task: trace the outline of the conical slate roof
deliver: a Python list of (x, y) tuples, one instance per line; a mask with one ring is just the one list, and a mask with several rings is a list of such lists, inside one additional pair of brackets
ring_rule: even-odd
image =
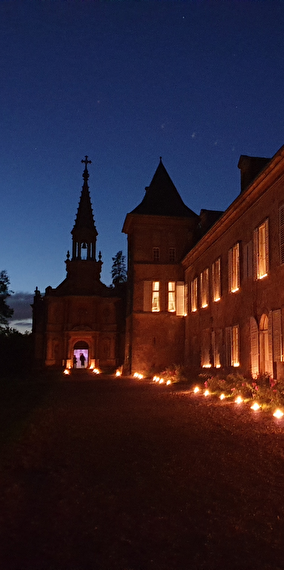
[(197, 215), (189, 208), (185, 205), (182, 199), (160, 159), (160, 161), (149, 187), (146, 188), (146, 193), (142, 201), (130, 214), (149, 215), (167, 216), (188, 217), (197, 217)]
[(89, 174), (87, 168), (86, 164), (83, 174), (84, 183), (82, 189), (78, 208), (74, 226), (73, 230), (78, 229), (94, 229), (95, 227), (91, 202), (88, 183)]

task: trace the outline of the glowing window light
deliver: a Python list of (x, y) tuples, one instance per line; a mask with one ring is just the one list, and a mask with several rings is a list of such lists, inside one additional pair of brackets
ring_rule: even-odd
[(206, 397), (210, 395), (210, 394), (209, 390), (205, 390), (204, 395)]
[(216, 364), (216, 368), (221, 368), (221, 364)]
[(238, 362), (236, 362), (232, 365), (235, 367), (239, 367), (240, 365), (240, 363)]
[(241, 404), (243, 402), (243, 398), (240, 396), (239, 396), (235, 399), (235, 403), (237, 404)]
[(201, 389), (197, 386), (196, 386), (193, 391), (194, 393), (198, 393), (200, 390)]
[(219, 398), (221, 399), (219, 400), (223, 400), (225, 398), (225, 394), (222, 393)]
[(92, 372), (97, 375), (100, 374), (100, 370), (97, 368), (93, 368)]
[(251, 407), (252, 410), (256, 411), (260, 409), (260, 406), (256, 401)]
[(63, 373), (66, 375), (69, 375), (70, 374), (70, 370), (69, 369), (65, 369)]
[(283, 412), (279, 409), (277, 409), (273, 414), (273, 416), (277, 418), (278, 419), (282, 418), (283, 414)]

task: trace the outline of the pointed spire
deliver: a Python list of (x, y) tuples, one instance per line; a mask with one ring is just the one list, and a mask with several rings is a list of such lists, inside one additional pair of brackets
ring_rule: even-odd
[(91, 162), (86, 155), (84, 160), (80, 161), (85, 164), (85, 168), (82, 175), (84, 181), (81, 193), (78, 209), (75, 221), (74, 229), (79, 229), (85, 228), (94, 229), (95, 227), (91, 202), (88, 183), (89, 175), (87, 165), (92, 163)]
[(181, 197), (162, 162), (162, 157), (160, 157), (160, 161), (150, 184), (146, 189), (146, 193), (142, 201), (131, 213), (135, 214), (186, 217), (197, 217), (197, 215), (185, 205)]

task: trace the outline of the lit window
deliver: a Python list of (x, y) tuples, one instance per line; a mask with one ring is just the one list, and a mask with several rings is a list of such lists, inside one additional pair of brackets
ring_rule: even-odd
[(219, 301), (221, 298), (221, 261), (219, 257), (212, 265), (212, 281), (213, 301), (215, 302)]
[(226, 364), (229, 366), (238, 367), (240, 366), (239, 357), (239, 325), (234, 325), (236, 326), (228, 327), (226, 329)]
[(202, 308), (206, 308), (208, 306), (209, 302), (209, 269), (207, 268), (201, 273), (200, 277), (200, 281), (201, 301), (201, 306)]
[(269, 254), (268, 251), (268, 219), (266, 219), (265, 222), (255, 229), (254, 234), (254, 253), (255, 271), (255, 275), (256, 279), (261, 279), (265, 277), (268, 273)]
[(228, 270), (229, 292), (235, 292), (239, 290), (240, 284), (240, 275), (239, 252), (239, 243), (237, 243), (229, 250), (228, 255)]
[(179, 316), (185, 316), (186, 314), (186, 309), (185, 305), (186, 301), (185, 286), (183, 282), (177, 282), (176, 285), (176, 315)]
[(171, 312), (175, 312), (176, 310), (176, 299), (175, 282), (168, 282), (168, 311)]
[(160, 312), (160, 282), (156, 281), (144, 281), (144, 285), (143, 308), (143, 312)]
[(198, 281), (197, 277), (192, 281), (191, 282), (190, 288), (191, 298), (191, 312), (196, 312), (198, 308)]
[(171, 262), (175, 262), (176, 260), (176, 249), (174, 248), (169, 248), (169, 261)]
[(156, 281), (155, 281), (153, 282), (152, 283), (152, 312), (159, 312), (160, 310), (160, 283)]
[(153, 250), (153, 261), (155, 262), (159, 262), (160, 260), (160, 248), (158, 247), (154, 247)]

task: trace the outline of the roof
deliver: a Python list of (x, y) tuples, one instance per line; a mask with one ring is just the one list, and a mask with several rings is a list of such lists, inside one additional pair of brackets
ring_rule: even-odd
[(95, 227), (91, 202), (88, 184), (89, 174), (86, 167), (83, 173), (84, 183), (82, 189), (78, 208), (74, 226), (73, 230), (76, 229), (94, 229)]
[(148, 215), (187, 217), (197, 217), (197, 215), (189, 208), (185, 205), (182, 199), (160, 159), (160, 161), (149, 187), (146, 187), (146, 193), (142, 201), (130, 214)]

